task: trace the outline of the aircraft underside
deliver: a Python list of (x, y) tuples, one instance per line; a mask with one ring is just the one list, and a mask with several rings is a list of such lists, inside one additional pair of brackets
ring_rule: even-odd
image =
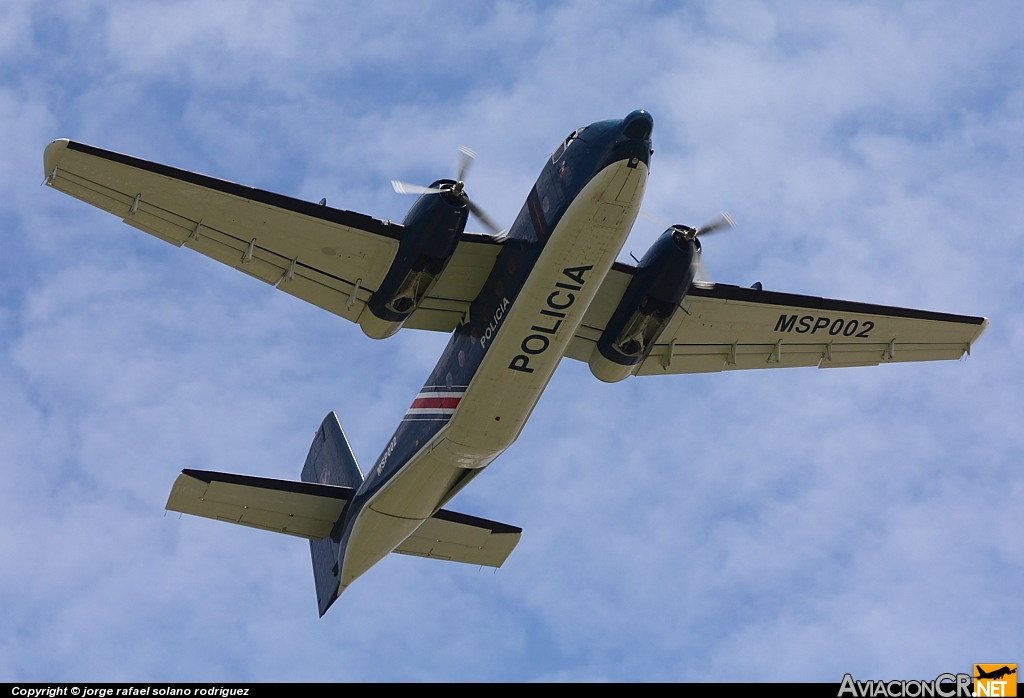
[[(628, 161), (619, 161), (597, 174), (575, 199), (552, 232), (527, 281), (501, 318), (501, 329), (486, 348), (486, 354), (446, 425), (394, 474), (357, 516), (347, 545), (341, 577), (342, 590), (407, 538), (441, 506), (466, 469), (483, 469), (515, 441), (540, 398), (600, 285), (623, 245), (637, 215), (648, 173), (644, 163), (630, 167)], [(407, 438), (400, 427), (394, 438)]]
[[(188, 247), (353, 322), (372, 338), (383, 339), (405, 328), (452, 333), (448, 346), (378, 459), (363, 472), (333, 411), (323, 419), (297, 482), (210, 471), (184, 470), (175, 482), (165, 508), (308, 539), (321, 616), (348, 586), (390, 552), (500, 567), (522, 537), (520, 528), (444, 509), (448, 502), (518, 438), (562, 358), (587, 361), (594, 376), (609, 383), (636, 376), (807, 366), (825, 368), (961, 358), (988, 326), (985, 318), (865, 304), (701, 282), (701, 238), (734, 224), (727, 214), (705, 226), (670, 225), (635, 267), (615, 262), (640, 210), (649, 170), (653, 118), (639, 110), (623, 119), (597, 122), (572, 132), (551, 155), (512, 226), (505, 232), (469, 197), (463, 182), (473, 154), (463, 148), (456, 179), (441, 179), (426, 187), (393, 182), (396, 192), (419, 195), (401, 225), (216, 179), (65, 140), (52, 141), (43, 155), (47, 184), (120, 217), (126, 223), (173, 244)], [(464, 231), (470, 214), (492, 232), (488, 235)]]

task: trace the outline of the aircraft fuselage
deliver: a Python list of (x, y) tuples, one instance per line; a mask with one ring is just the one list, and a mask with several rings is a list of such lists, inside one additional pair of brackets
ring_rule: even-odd
[(341, 562), (339, 595), (349, 584), (393, 550), (476, 475), (515, 441), (544, 391), (597, 290), (622, 247), (639, 211), (648, 173), (653, 122), (645, 112), (634, 112), (622, 120), (598, 122), (570, 136), (548, 161), (504, 241), (488, 280), (470, 308), (468, 319), (456, 329), (441, 358), (330, 536)]

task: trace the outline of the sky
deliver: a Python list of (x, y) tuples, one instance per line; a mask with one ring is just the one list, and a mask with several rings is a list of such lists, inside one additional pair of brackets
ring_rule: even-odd
[[(1024, 224), (1024, 8), (1018, 3), (727, 2), (389, 3), (3, 0), (0, 14), (0, 681), (822, 681), (930, 678), (983, 662), (1023, 662), (1024, 456)], [(61, 137), (381, 218), (401, 220), (411, 201), (391, 192), (390, 179), (424, 183), (453, 174), (460, 144), (479, 155), (466, 188), (495, 219), (509, 226), (551, 150), (574, 128), (641, 108), (655, 116), (654, 151), (644, 207), (657, 217), (694, 225), (729, 210), (740, 225), (704, 244), (704, 263), (722, 283), (988, 317), (992, 324), (966, 360), (830, 370), (786, 369), (598, 382), (580, 362), (563, 362), (518, 441), (448, 507), (524, 528), (521, 543), (499, 571), (395, 555), (380, 562), (318, 619), (307, 543), (298, 539), (163, 511), (170, 487), (183, 467), (296, 479), (321, 418), (336, 410), (363, 466), (375, 459), (437, 359), (447, 337), (413, 330), (373, 342), (356, 326), (184, 248), (180, 250), (41, 184), (43, 147)], [(642, 256), (661, 228), (640, 218), (619, 257)]]

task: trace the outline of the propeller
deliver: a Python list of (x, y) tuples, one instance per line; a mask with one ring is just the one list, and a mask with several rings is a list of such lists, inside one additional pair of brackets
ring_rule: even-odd
[(457, 180), (452, 184), (443, 184), (438, 188), (425, 187), (393, 180), (392, 184), (396, 193), (403, 194), (447, 194), (455, 198), (461, 203), (467, 206), (469, 210), (483, 225), (495, 235), (502, 235), (505, 231), (498, 226), (480, 207), (469, 198), (464, 189), (464, 179), (475, 157), (475, 152), (464, 146), (460, 146), (457, 174)]
[(723, 212), (716, 218), (704, 224), (695, 232), (695, 236), (707, 235), (736, 227), (736, 222), (729, 213)]
[(699, 288), (708, 289), (713, 288), (714, 284), (702, 260), (702, 251), (697, 237), (714, 234), (736, 226), (736, 222), (729, 213), (723, 212), (717, 217), (696, 228), (680, 224), (670, 225), (642, 209), (641, 215), (651, 221), (674, 231), (674, 235), (695, 243), (696, 247), (696, 252), (691, 264), (694, 271), (694, 278), (693, 285)]
[(465, 146), (459, 146), (459, 160), (457, 181), (462, 182), (476, 156), (475, 152)]

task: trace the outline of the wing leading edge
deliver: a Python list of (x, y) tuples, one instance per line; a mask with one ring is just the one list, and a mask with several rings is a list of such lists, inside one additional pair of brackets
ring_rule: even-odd
[[(404, 229), (401, 225), (346, 210), (340, 210), (62, 139), (52, 142), (43, 153), (46, 184), (121, 218), (125, 223), (179, 247), (188, 247), (353, 322), (384, 278), (396, 254)], [(408, 321), (407, 328), (453, 331), (484, 283), (500, 247), (490, 236), (468, 233), (463, 236), (453, 258), (428, 297)]]
[[(748, 369), (811, 366), (826, 368), (877, 365), (881, 363), (960, 359), (987, 328), (988, 320), (984, 318), (844, 301), (718, 284), (709, 289), (691, 287), (681, 306), (645, 360), (637, 368), (635, 375), (700, 373)], [(566, 355), (587, 362), (632, 277), (632, 267), (617, 263), (604, 280)]]

